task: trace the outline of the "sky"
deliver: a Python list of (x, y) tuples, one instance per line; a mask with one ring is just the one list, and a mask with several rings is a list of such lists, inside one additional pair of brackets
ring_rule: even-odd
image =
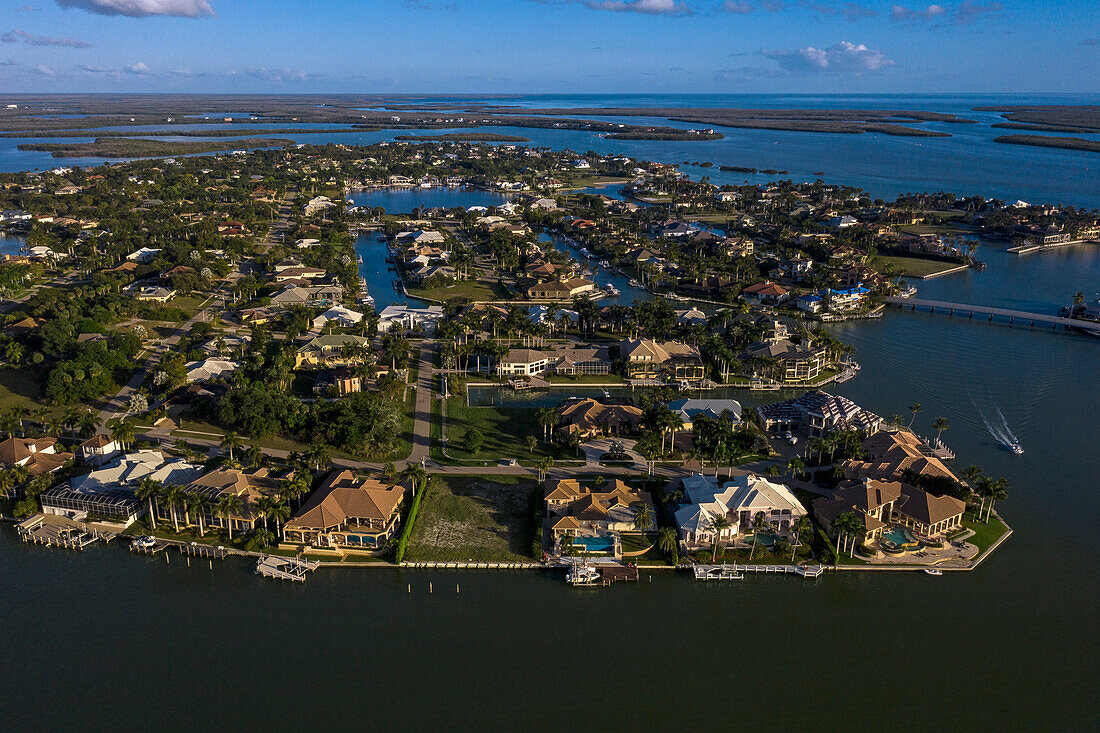
[(1100, 4), (1095, 0), (941, 0), (942, 4), (897, 0), (176, 0), (0, 0), (0, 92), (111, 92), (469, 94), (564, 93), (1100, 93)]

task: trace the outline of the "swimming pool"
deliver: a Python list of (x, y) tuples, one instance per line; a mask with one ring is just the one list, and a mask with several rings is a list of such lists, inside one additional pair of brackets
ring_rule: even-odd
[(573, 538), (573, 545), (585, 552), (595, 554), (605, 554), (612, 553), (614, 549), (614, 539), (609, 537), (583, 536)]
[(884, 531), (880, 538), (891, 545), (906, 549), (919, 547), (919, 541), (907, 528), (899, 526), (893, 526)]
[(769, 547), (773, 545), (779, 537), (774, 534), (761, 533), (757, 535), (746, 535), (744, 539), (747, 543), (752, 543), (755, 537), (757, 544), (762, 546)]

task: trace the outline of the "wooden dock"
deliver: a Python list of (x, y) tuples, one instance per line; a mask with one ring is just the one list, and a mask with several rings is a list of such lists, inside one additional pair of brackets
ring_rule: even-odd
[(703, 581), (720, 580), (740, 580), (744, 578), (744, 573), (783, 574), (797, 575), (806, 578), (816, 578), (821, 576), (825, 570), (824, 566), (818, 565), (805, 566), (785, 565), (746, 565), (735, 564), (731, 565), (697, 565), (693, 567), (694, 579)]
[(296, 558), (288, 558), (276, 556), (262, 556), (257, 564), (255, 572), (263, 577), (300, 582), (305, 582), (307, 573), (312, 572), (320, 566), (319, 562)]
[(93, 529), (82, 523), (60, 516), (39, 514), (17, 525), (17, 531), (23, 541), (50, 546), (81, 550), (100, 540), (108, 542), (118, 534)]
[(602, 565), (597, 568), (604, 585), (608, 585), (617, 581), (638, 581), (639, 577), (638, 567), (619, 565)]

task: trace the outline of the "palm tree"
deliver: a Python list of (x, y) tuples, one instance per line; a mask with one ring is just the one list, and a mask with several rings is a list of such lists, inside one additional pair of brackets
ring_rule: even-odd
[(787, 469), (793, 478), (796, 478), (802, 474), (805, 465), (801, 458), (794, 456), (787, 462)]
[(985, 522), (989, 521), (995, 502), (1007, 499), (1008, 483), (1005, 478), (999, 478), (989, 483), (988, 494), (990, 500), (986, 512), (986, 517)]
[(809, 533), (811, 527), (811, 523), (809, 519), (806, 515), (801, 515), (792, 523), (791, 528), (793, 536), (791, 563), (795, 562), (794, 561), (798, 546), (801, 544), (801, 540)]
[(160, 497), (163, 491), (163, 486), (160, 481), (146, 477), (141, 479), (135, 491), (135, 497), (140, 501), (146, 501), (148, 504), (148, 511), (152, 529), (156, 529), (156, 516), (154, 508), (154, 500)]
[(167, 488), (164, 493), (165, 501), (169, 504), (175, 533), (179, 533), (179, 528), (177, 508), (179, 503), (183, 501), (185, 494), (184, 489), (178, 485), (174, 485)]
[[(850, 556), (854, 556), (854, 550), (857, 537), (863, 529), (863, 522), (858, 518), (854, 512), (849, 511), (838, 516), (833, 525), (838, 537), (838, 548), (841, 552), (845, 546), (850, 547)], [(840, 545), (842, 537), (847, 539)]]
[(714, 537), (712, 556), (712, 564), (716, 562), (716, 556), (721, 532), (732, 524), (726, 516), (718, 515), (711, 519), (707, 529), (712, 532)]
[(552, 407), (545, 407), (538, 410), (536, 414), (537, 421), (544, 428), (544, 441), (549, 442), (550, 432), (557, 423), (559, 418), (557, 409)]
[(194, 511), (196, 515), (199, 528), (200, 537), (204, 536), (205, 530), (204, 515), (211, 503), (210, 499), (206, 494), (197, 491), (188, 493), (185, 497), (185, 503), (189, 510)]
[(539, 474), (539, 480), (540, 482), (544, 480), (547, 472), (554, 464), (554, 459), (549, 456), (542, 456), (537, 463), (537, 467)]
[(118, 419), (113, 422), (110, 427), (110, 435), (112, 440), (120, 445), (124, 450), (135, 441), (135, 433), (134, 426), (130, 423), (124, 420)]
[(278, 529), (278, 535), (281, 540), (283, 536), (283, 530), (285, 522), (290, 518), (291, 514), (289, 503), (280, 497), (275, 500), (269, 508), (269, 515)]
[(943, 431), (949, 429), (950, 425), (949, 421), (943, 417), (936, 417), (932, 426), (937, 432), (936, 440), (939, 444), (941, 441), (941, 436)]
[(923, 406), (919, 403), (914, 403), (909, 406), (912, 416), (908, 426), (910, 430), (917, 414), (923, 411)]
[(678, 547), (678, 535), (676, 529), (671, 527), (665, 527), (660, 530), (657, 543), (659, 549), (668, 555), (673, 556)]
[(312, 468), (319, 470), (330, 462), (330, 451), (328, 447), (322, 443), (314, 442), (309, 447), (306, 452), (306, 458)]
[(13, 472), (6, 470), (0, 470), (0, 496), (8, 497), (12, 496), (15, 485), (15, 478)]
[(647, 503), (643, 502), (634, 507), (632, 523), (633, 528), (638, 530), (643, 533), (654, 525), (654, 513), (652, 507)]
[(233, 431), (226, 431), (220, 444), (221, 449), (228, 452), (230, 462), (234, 461), (234, 450), (242, 446), (244, 442), (239, 435)]
[(758, 512), (753, 518), (752, 522), (753, 534), (753, 545), (750, 551), (750, 561), (753, 558), (758, 541), (759, 534), (769, 527), (763, 512)]
[(260, 496), (253, 501), (251, 507), (253, 514), (260, 517), (265, 529), (268, 527), (267, 521), (275, 501), (274, 497)]
[(232, 541), (233, 532), (232, 523), (232, 515), (241, 513), (244, 509), (244, 503), (239, 495), (231, 493), (225, 493), (220, 496), (216, 505), (216, 511), (224, 517), (228, 534), (228, 539)]

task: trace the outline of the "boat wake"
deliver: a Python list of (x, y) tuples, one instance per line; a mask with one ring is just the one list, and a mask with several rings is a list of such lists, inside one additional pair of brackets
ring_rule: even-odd
[(978, 411), (982, 421), (990, 435), (999, 443), (1007, 449), (1016, 454), (1023, 454), (1019, 439), (1010, 428), (1000, 408), (994, 404), (993, 408), (997, 419), (992, 422), (971, 396), (972, 403)]

